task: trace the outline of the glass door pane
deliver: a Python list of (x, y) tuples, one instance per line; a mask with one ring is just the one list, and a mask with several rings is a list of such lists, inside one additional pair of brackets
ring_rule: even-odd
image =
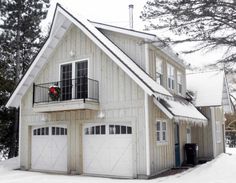
[(88, 98), (88, 62), (86, 61), (79, 61), (81, 62), (77, 62), (75, 66), (76, 71), (75, 72), (76, 79), (75, 84), (75, 95), (77, 99)]
[(71, 100), (72, 98), (72, 64), (64, 64), (66, 65), (61, 65), (61, 100)]

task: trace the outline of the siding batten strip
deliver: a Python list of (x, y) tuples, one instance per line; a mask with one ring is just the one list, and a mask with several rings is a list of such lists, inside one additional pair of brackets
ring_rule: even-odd
[[(149, 97), (147, 93), (145, 91), (144, 96), (145, 100), (144, 104), (145, 110), (145, 119), (146, 139), (145, 137), (146, 143), (146, 169), (147, 173), (146, 171), (147, 176), (150, 176), (151, 172), (150, 174), (150, 142), (149, 119), (150, 119), (149, 116), (149, 103), (148, 101)], [(146, 43), (145, 46), (145, 68), (147, 73), (149, 73), (149, 54), (148, 43)]]

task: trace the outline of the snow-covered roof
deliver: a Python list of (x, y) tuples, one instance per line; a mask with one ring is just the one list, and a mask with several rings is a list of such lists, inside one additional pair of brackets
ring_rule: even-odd
[(226, 113), (232, 113), (234, 109), (233, 109), (231, 100), (230, 99), (229, 89), (227, 79), (226, 79), (224, 71), (215, 70), (213, 71), (208, 71), (195, 73), (191, 73), (187, 74), (187, 90), (191, 92), (191, 94), (193, 97), (193, 101), (194, 105), (198, 107), (211, 106), (223, 106), (225, 114)]
[(225, 76), (224, 78), (224, 72), (222, 71), (206, 71), (208, 72), (191, 73), (187, 74), (186, 78), (187, 80), (187, 90), (193, 93), (194, 97), (194, 105), (198, 107), (209, 106), (218, 106), (222, 105), (223, 89)]
[(176, 123), (177, 122), (185, 122), (190, 123), (207, 125), (207, 118), (197, 110), (195, 106), (190, 102), (183, 98), (179, 96), (174, 96), (176, 97), (169, 99), (171, 98), (159, 99), (154, 99), (154, 103), (161, 109), (162, 109), (160, 105), (162, 105), (166, 109), (168, 110), (163, 111), (170, 119), (174, 119)]
[(127, 55), (117, 46), (111, 41), (101, 32), (89, 21), (79, 16), (76, 12), (68, 11), (64, 8), (61, 5), (57, 4), (50, 32), (49, 37), (44, 45), (37, 55), (26, 73), (21, 80), (12, 94), (6, 105), (8, 107), (18, 107), (20, 103), (22, 97), (33, 82), (39, 72), (43, 67), (47, 61), (50, 55), (72, 23), (76, 26), (82, 31), (102, 50), (128, 75), (147, 93), (152, 96), (160, 97), (165, 96), (172, 96), (167, 90), (156, 82), (141, 68)]

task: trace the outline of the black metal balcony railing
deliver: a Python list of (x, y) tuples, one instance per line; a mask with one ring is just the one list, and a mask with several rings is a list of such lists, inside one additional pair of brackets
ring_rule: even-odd
[[(99, 99), (99, 82), (95, 80), (86, 77), (82, 77), (80, 78), (63, 80), (61, 81), (47, 83), (39, 84), (33, 84), (33, 103), (38, 103), (57, 102), (70, 100), (77, 99), (83, 99), (85, 103), (86, 99), (90, 99), (98, 101)], [(52, 86), (60, 88), (59, 89), (59, 95), (54, 98), (52, 98), (49, 94), (49, 90)]]

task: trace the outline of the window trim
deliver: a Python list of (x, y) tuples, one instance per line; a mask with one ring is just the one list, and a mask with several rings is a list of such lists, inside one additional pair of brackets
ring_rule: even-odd
[[(175, 88), (176, 83), (175, 85), (175, 78), (176, 80), (175, 75), (175, 67), (173, 65), (169, 64), (167, 64), (167, 88), (171, 90), (175, 90), (176, 86)], [(173, 67), (173, 76), (171, 75), (171, 71)], [(169, 87), (169, 78), (171, 80), (170, 84), (172, 85)], [(170, 78), (169, 76), (169, 72), (168, 74), (169, 71), (169, 67), (170, 69)]]
[[(156, 82), (163, 86), (164, 82), (164, 74), (163, 73), (164, 69), (163, 62), (164, 64), (163, 60), (162, 60), (158, 57), (156, 55), (155, 63), (155, 67), (156, 65), (155, 70), (155, 76)], [(161, 62), (161, 70), (160, 68), (161, 72), (158, 72), (157, 67), (157, 62)], [(157, 79), (157, 75), (161, 76), (160, 79), (160, 84)]]
[[(155, 129), (154, 127), (155, 131), (155, 140), (158, 146), (159, 145), (164, 145), (168, 144), (168, 124), (166, 120), (158, 119), (155, 121)], [(163, 134), (162, 123), (165, 123), (166, 125), (166, 131), (165, 129), (166, 138), (167, 139), (163, 140)], [(157, 132), (161, 133), (160, 134), (160, 141), (157, 141)], [(157, 130), (157, 123), (160, 122), (160, 131)]]
[[(59, 73), (59, 77), (58, 81), (61, 81), (61, 66), (64, 65), (68, 64), (72, 64), (72, 77), (72, 81), (74, 81), (73, 79), (77, 79), (75, 78), (76, 72), (75, 73), (76, 69), (76, 63), (79, 62), (87, 61), (88, 65), (88, 69), (87, 73), (89, 74), (87, 74), (88, 76), (86, 77), (90, 78), (90, 60), (87, 56), (87, 58), (79, 59), (65, 62), (61, 63), (59, 63), (59, 67), (58, 69)], [(72, 101), (75, 97), (75, 93), (73, 88), (72, 91)], [(89, 85), (88, 87), (88, 96), (89, 94)], [(74, 88), (74, 83), (72, 83), (72, 84)]]

